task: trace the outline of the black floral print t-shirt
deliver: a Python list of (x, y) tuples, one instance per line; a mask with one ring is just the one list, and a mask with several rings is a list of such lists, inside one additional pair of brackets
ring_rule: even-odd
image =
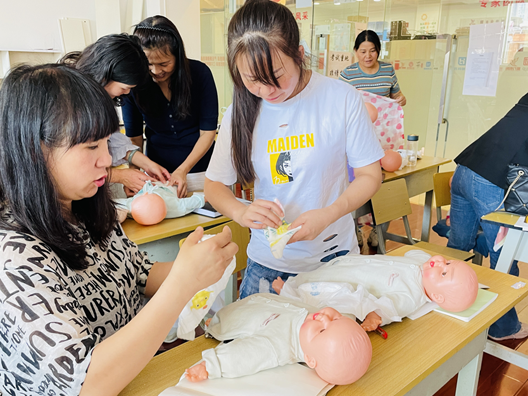
[[(105, 249), (89, 240), (89, 235), (81, 226), (78, 231), (84, 233), (90, 265), (86, 270), (71, 270), (46, 244), (32, 236), (17, 232), (0, 230), (0, 389), (2, 395), (44, 395), (49, 396), (78, 395), (84, 381), (94, 347), (128, 323), (140, 310), (142, 296), (151, 264), (145, 253), (139, 252), (137, 246), (128, 239), (118, 223)], [(2, 216), (10, 216), (4, 212)]]

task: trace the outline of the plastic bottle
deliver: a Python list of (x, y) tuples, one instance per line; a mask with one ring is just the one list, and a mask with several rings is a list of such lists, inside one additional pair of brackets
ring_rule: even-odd
[(415, 166), (417, 162), (418, 144), (418, 138), (420, 138), (416, 135), (408, 135), (407, 138), (407, 150), (408, 166)]

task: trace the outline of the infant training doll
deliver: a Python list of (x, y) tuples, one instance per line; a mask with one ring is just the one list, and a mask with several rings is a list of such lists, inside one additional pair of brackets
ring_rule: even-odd
[(332, 384), (341, 385), (353, 383), (365, 373), (370, 363), (372, 355), (372, 348), (368, 335), (352, 318), (342, 315), (333, 308), (318, 309), (303, 303), (272, 294), (255, 294), (228, 305), (216, 313), (205, 333), (221, 341), (234, 340), (226, 344), (222, 343), (215, 348), (202, 351), (203, 361), (185, 371), (187, 379), (193, 382), (222, 377), (233, 378), (256, 373), (263, 370), (298, 362), (304, 362), (324, 380)]

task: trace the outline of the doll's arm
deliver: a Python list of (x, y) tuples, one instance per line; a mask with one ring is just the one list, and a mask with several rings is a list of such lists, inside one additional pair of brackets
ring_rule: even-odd
[(272, 287), (276, 293), (280, 295), (285, 282), (279, 277), (272, 282)]
[(208, 379), (208, 374), (205, 361), (203, 361), (198, 364), (190, 368), (185, 370), (185, 374), (187, 379), (191, 382), (197, 382), (202, 381), (206, 379)]
[(374, 312), (370, 312), (365, 318), (365, 319), (361, 325), (362, 328), (366, 331), (372, 331), (376, 329), (379, 325), (381, 325), (382, 321), (381, 317), (376, 313)]
[(221, 344), (215, 348), (206, 350), (202, 352), (202, 357), (205, 362), (205, 367), (208, 374), (208, 378), (213, 379), (222, 377), (231, 378), (235, 378), (256, 373), (265, 370), (279, 366), (278, 358), (273, 346), (266, 337), (258, 336), (245, 337), (247, 338), (238, 339), (226, 344)]

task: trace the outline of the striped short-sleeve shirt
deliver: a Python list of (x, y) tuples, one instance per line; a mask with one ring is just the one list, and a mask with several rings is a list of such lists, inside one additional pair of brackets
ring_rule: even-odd
[(379, 62), (379, 70), (373, 74), (364, 73), (356, 62), (343, 70), (340, 75), (339, 79), (352, 85), (359, 90), (364, 90), (381, 96), (390, 97), (390, 94), (397, 94), (400, 90), (395, 72), (393, 66), (389, 63), (383, 62)]

